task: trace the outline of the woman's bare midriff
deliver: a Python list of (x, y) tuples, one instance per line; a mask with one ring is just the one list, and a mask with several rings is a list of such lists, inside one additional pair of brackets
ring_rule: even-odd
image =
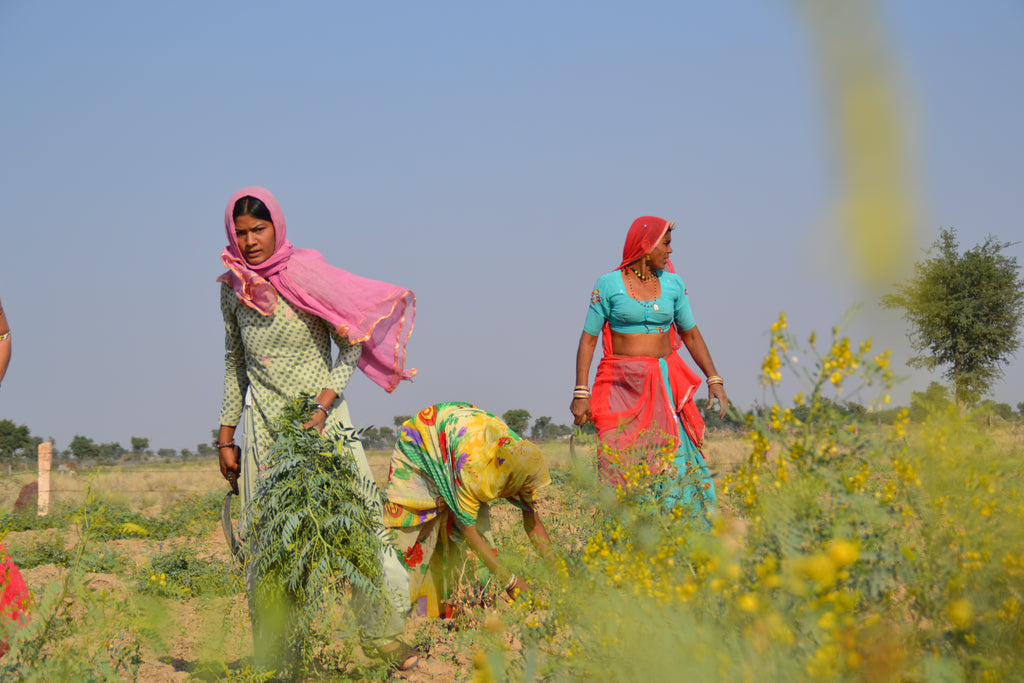
[(669, 333), (652, 333), (628, 334), (611, 331), (612, 352), (617, 355), (632, 356), (646, 356), (659, 358), (669, 356), (672, 352), (670, 337)]

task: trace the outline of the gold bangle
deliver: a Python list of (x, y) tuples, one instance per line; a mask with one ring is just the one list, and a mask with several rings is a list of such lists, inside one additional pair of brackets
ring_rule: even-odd
[(0, 334), (0, 342), (8, 340), (10, 338), (11, 334), (10, 332), (5, 332), (7, 333)]
[(714, 385), (723, 385), (724, 381), (722, 377), (715, 375), (707, 377), (706, 381), (709, 386)]

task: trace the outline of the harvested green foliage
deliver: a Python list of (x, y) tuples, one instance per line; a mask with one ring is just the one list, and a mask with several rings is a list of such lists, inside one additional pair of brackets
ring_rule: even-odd
[(336, 440), (302, 427), (313, 411), (309, 397), (301, 396), (291, 403), (274, 426), (277, 439), (255, 492), (255, 502), (243, 511), (243, 550), (255, 593), (254, 625), (258, 651), (267, 652), (270, 666), (280, 666), (281, 648), (286, 640), (300, 670), (312, 664), (316, 622), (337, 603), (339, 582), (345, 582), (363, 596), (362, 609), (384, 610), (383, 573), (380, 562), (379, 511), (381, 495), (374, 482), (361, 476), (349, 445), (356, 440), (356, 430), (343, 430)]

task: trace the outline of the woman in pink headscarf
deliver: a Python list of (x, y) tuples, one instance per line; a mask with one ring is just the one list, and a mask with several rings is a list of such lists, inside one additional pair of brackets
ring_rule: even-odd
[[(228, 270), (220, 276), (220, 301), (226, 332), (225, 377), (217, 445), (222, 473), (230, 481), (237, 480), (243, 508), (252, 504), (260, 473), (266, 466), (273, 441), (270, 427), (293, 398), (300, 394), (315, 395), (316, 410), (306, 426), (327, 434), (352, 426), (344, 396), (346, 385), (357, 368), (390, 393), (401, 380), (411, 380), (416, 370), (405, 368), (405, 347), (413, 327), (416, 299), (409, 289), (360, 277), (327, 264), (319, 251), (294, 248), (286, 237), (286, 221), (274, 196), (262, 187), (247, 187), (234, 194), (228, 202), (224, 218), (227, 243), (220, 257)], [(408, 609), (408, 575), (391, 546), (384, 541), (383, 565), (386, 592), (392, 604), (386, 615), (366, 614), (361, 628), (376, 650), (398, 669), (415, 666), (416, 652), (396, 639), (404, 628), (404, 616)], [(376, 485), (359, 442), (351, 450), (370, 490)], [(243, 447), (236, 446), (233, 435), (241, 418), (245, 439)], [(382, 514), (380, 499), (368, 503)], [(332, 362), (331, 340), (339, 350)]]
[[(622, 261), (617, 269), (600, 277), (591, 295), (590, 306), (578, 347), (576, 381), (571, 408), (576, 425), (594, 421), (600, 441), (599, 471), (602, 481), (614, 486), (630, 483), (668, 470), (678, 484), (667, 492), (667, 504), (689, 504), (698, 517), (705, 517), (715, 504), (715, 490), (700, 448), (703, 440), (704, 422), (693, 400), (701, 381), (676, 352), (683, 344), (707, 379), (710, 406), (717, 398), (722, 417), (729, 403), (721, 380), (690, 309), (687, 290), (669, 260), (673, 224), (659, 217), (642, 216), (633, 223), (627, 235)], [(603, 336), (603, 352), (592, 391), (589, 385), (590, 368), (599, 336)]]

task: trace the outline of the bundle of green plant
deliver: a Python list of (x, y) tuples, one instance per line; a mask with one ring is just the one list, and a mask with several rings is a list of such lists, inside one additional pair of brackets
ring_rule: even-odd
[(289, 661), (300, 671), (308, 667), (315, 657), (317, 624), (338, 604), (342, 586), (346, 584), (363, 596), (358, 609), (385, 611), (379, 514), (382, 497), (374, 482), (361, 476), (349, 446), (358, 438), (355, 430), (344, 430), (333, 439), (302, 427), (312, 414), (313, 404), (307, 395), (292, 401), (274, 427), (276, 440), (250, 506), (242, 512), (242, 544), (250, 586), (255, 586), (251, 599), (257, 652), (276, 669), (289, 648)]
[(149, 566), (140, 573), (139, 584), (142, 591), (164, 597), (179, 599), (204, 596), (225, 596), (235, 594), (242, 590), (242, 575), (235, 562), (227, 563), (217, 559), (199, 557), (194, 548), (183, 547), (153, 557), (150, 561)]

